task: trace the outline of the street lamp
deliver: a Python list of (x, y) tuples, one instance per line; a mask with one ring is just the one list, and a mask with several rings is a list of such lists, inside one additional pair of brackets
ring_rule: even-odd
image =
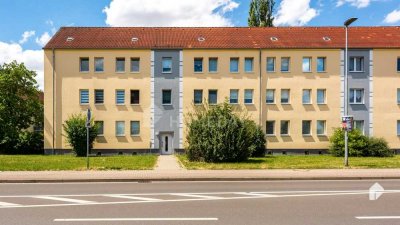
[[(359, 18), (350, 18), (344, 22), (345, 30), (345, 65), (344, 92), (344, 117), (347, 118), (348, 116), (348, 27)], [(348, 129), (346, 125), (345, 132), (345, 156), (344, 163), (346, 167), (349, 165), (348, 160)]]

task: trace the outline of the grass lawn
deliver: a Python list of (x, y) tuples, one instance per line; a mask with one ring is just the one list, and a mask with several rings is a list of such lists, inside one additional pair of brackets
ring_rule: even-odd
[[(70, 155), (0, 155), (0, 171), (38, 171), (61, 170), (86, 170), (86, 157), (77, 157)], [(157, 155), (138, 155), (136, 156), (118, 156), (96, 157), (90, 157), (90, 170), (142, 170), (153, 169), (157, 160)]]
[[(328, 155), (303, 155), (299, 156), (291, 155), (267, 156), (263, 158), (250, 158), (247, 162), (233, 163), (216, 163), (194, 162), (189, 162), (185, 155), (177, 155), (178, 158), (183, 165), (188, 169), (212, 169), (216, 170), (231, 169), (339, 169), (344, 168), (343, 163), (343, 158), (339, 157), (335, 157)], [(356, 169), (359, 168), (400, 168), (400, 156), (396, 156), (394, 157), (384, 158), (364, 157), (366, 158), (356, 157), (350, 157), (349, 160), (350, 168)]]

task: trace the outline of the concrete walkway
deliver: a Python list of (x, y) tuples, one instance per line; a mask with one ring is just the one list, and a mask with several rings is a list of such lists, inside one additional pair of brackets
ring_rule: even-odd
[[(0, 183), (37, 182), (107, 182), (162, 181), (212, 181), (253, 180), (343, 180), (366, 179), (400, 179), (400, 169), (325, 169), (303, 170), (283, 170), (279, 169), (269, 170), (207, 170), (161, 169), (165, 167), (161, 166), (157, 170), (111, 171), (24, 171), (16, 172), (10, 171), (4, 172), (0, 172)], [(166, 157), (166, 161), (171, 158)]]
[(154, 171), (178, 171), (183, 170), (183, 169), (178, 162), (177, 158), (173, 155), (160, 155), (158, 158), (156, 166), (154, 169)]

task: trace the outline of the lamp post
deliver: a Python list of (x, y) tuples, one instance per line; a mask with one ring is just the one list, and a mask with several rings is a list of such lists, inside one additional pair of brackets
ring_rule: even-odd
[[(344, 22), (345, 30), (345, 61), (344, 88), (344, 117), (347, 118), (348, 116), (348, 27), (359, 18), (350, 18)], [(347, 167), (349, 165), (348, 160), (348, 129), (346, 126), (345, 131), (345, 137), (344, 135), (345, 143), (345, 154), (344, 165)]]
[(90, 145), (89, 141), (90, 137), (88, 136), (90, 136), (91, 120), (91, 112), (89, 107), (87, 110), (86, 130), (87, 132), (87, 150), (86, 159), (87, 165), (87, 169), (89, 169), (89, 157)]

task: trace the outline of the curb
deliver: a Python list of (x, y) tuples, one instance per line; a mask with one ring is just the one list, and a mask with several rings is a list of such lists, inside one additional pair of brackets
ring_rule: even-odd
[(106, 179), (108, 178), (102, 179), (103, 178), (97, 179), (43, 179), (9, 180), (0, 180), (0, 183), (17, 183), (80, 183), (111, 182), (119, 182), (123, 183), (134, 182), (142, 183), (161, 182), (178, 182), (185, 181), (190, 182), (205, 181), (203, 182), (212, 181), (275, 181), (316, 181), (320, 180), (333, 181), (359, 180), (400, 180), (400, 177), (317, 177), (313, 178), (305, 177), (289, 177), (275, 178), (271, 177), (251, 178), (212, 178), (147, 178), (136, 178)]

